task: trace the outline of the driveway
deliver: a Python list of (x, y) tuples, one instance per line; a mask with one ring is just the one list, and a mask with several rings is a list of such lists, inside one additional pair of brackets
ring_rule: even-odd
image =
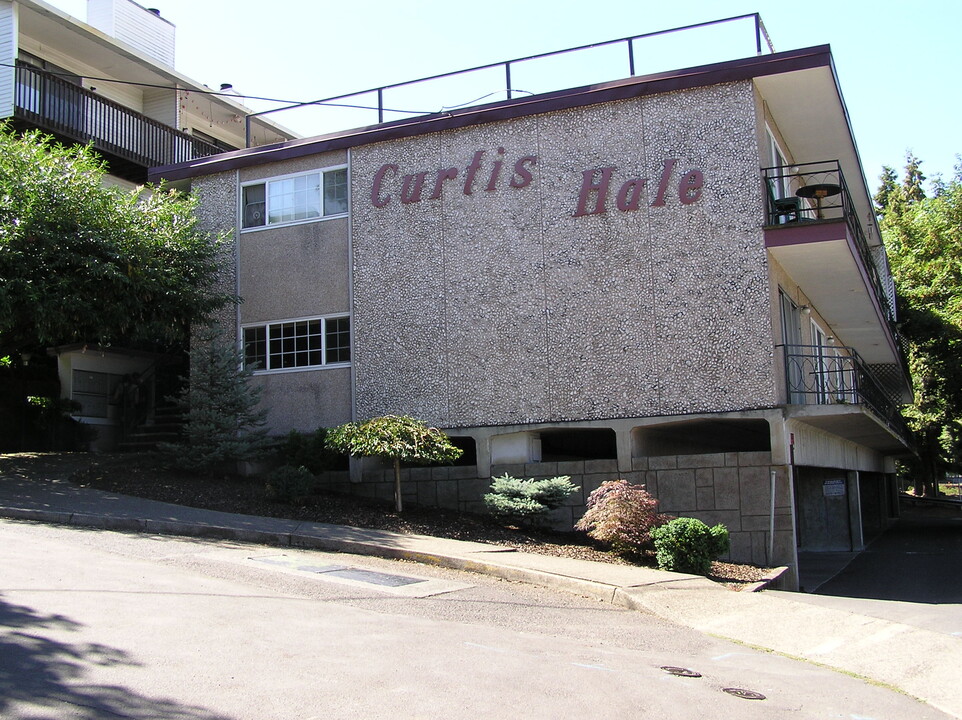
[(855, 554), (838, 553), (838, 558), (851, 561), (837, 574), (807, 593), (792, 594), (795, 600), (855, 612), (962, 637), (962, 508), (903, 507), (899, 521), (871, 543), (865, 551)]

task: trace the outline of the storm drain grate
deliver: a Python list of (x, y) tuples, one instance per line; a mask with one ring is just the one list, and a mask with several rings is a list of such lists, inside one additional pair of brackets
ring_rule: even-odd
[(722, 691), (739, 698), (751, 700), (765, 700), (766, 696), (760, 693), (746, 689), (736, 688), (723, 688)]
[(283, 567), (295, 570), (385, 587), (400, 587), (428, 582), (423, 579), (373, 571), (342, 565), (303, 565), (285, 556), (273, 557), (262, 557), (250, 558), (255, 562)]
[(669, 674), (680, 677), (697, 678), (703, 677), (702, 675), (695, 671), (685, 668), (673, 666), (661, 666), (660, 669)]
[(392, 587), (400, 587), (425, 582), (425, 580), (397, 575), (390, 574), (354, 568), (347, 568), (328, 571), (325, 574), (345, 579), (358, 581), (381, 586)]

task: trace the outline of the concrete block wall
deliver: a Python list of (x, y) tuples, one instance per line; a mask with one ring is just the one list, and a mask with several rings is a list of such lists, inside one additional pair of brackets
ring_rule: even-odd
[[(659, 500), (661, 511), (676, 516), (695, 517), (710, 525), (722, 523), (729, 529), (731, 543), (730, 560), (761, 565), (795, 564), (794, 535), (791, 486), (788, 466), (773, 465), (771, 452), (740, 452), (636, 458), (632, 462), (638, 477)], [(774, 552), (769, 557), (769, 542), (771, 522), (771, 471), (775, 471), (775, 533)]]
[[(660, 510), (671, 515), (695, 517), (710, 525), (721, 523), (729, 529), (732, 548), (726, 560), (763, 565), (795, 564), (794, 533), (788, 466), (772, 465), (771, 452), (742, 452), (633, 458), (633, 471), (619, 473), (614, 459), (498, 465), (492, 467), (492, 478), (507, 474), (515, 477), (540, 479), (566, 475), (580, 488), (550, 517), (552, 528), (570, 531), (584, 512), (588, 496), (605, 481), (622, 478), (633, 484), (643, 484), (660, 502)], [(448, 508), (465, 512), (484, 513), (483, 495), (490, 490), (491, 478), (478, 478), (475, 466), (410, 468), (402, 470), (402, 493), (405, 504)], [(366, 471), (360, 483), (351, 483), (343, 472), (328, 480), (332, 490), (388, 501), (393, 501), (393, 469)], [(769, 531), (771, 519), (771, 470), (775, 470), (775, 553), (769, 558)]]

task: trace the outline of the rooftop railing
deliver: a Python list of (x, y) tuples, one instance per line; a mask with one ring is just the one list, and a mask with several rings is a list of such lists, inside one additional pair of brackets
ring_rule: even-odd
[(763, 168), (762, 172), (766, 191), (766, 226), (796, 226), (807, 223), (836, 222), (845, 221), (880, 303), (890, 323), (895, 322), (895, 302), (894, 289), (886, 265), (884, 249), (880, 245), (870, 249), (867, 238), (857, 214), (839, 162), (834, 160), (821, 162)]
[(154, 120), (55, 75), (26, 65), (19, 65), (16, 70), (15, 118), (56, 135), (82, 143), (92, 143), (95, 149), (145, 168), (183, 162), (224, 152), (220, 148)]
[[(673, 50), (684, 52), (681, 60), (688, 63), (677, 67), (687, 67), (697, 63), (718, 61), (710, 52), (724, 45), (719, 32), (731, 30), (750, 21), (753, 25), (754, 52), (759, 55), (766, 51), (774, 54), (774, 48), (758, 12), (528, 56), (305, 102), (292, 104), (246, 115), (247, 143), (249, 148), (251, 120), (256, 116), (314, 106), (351, 111), (351, 121), (343, 126), (325, 128), (323, 132), (373, 124), (375, 116), (378, 124), (394, 118), (433, 114), (496, 99), (508, 99), (583, 84), (589, 84), (668, 69), (654, 63), (669, 53), (669, 47), (656, 45), (659, 39), (681, 32), (689, 33), (684, 40), (673, 39)], [(466, 93), (469, 88), (483, 88), (481, 96), (462, 104), (442, 106), (436, 99), (455, 92)], [(397, 109), (402, 105), (415, 102), (436, 105), (434, 110)], [(706, 43), (691, 35), (700, 30), (719, 33)], [(561, 87), (550, 87), (552, 80), (561, 80)], [(432, 86), (436, 92), (422, 92), (425, 86)], [(741, 45), (743, 35), (734, 40)], [(527, 83), (533, 81), (536, 85), (529, 88)], [(647, 47), (637, 45), (647, 40)]]

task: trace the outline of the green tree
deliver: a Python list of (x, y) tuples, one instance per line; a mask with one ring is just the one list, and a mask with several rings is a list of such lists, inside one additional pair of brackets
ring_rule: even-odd
[(334, 428), (328, 432), (326, 443), (329, 449), (358, 457), (379, 457), (393, 462), (395, 481), (394, 487), (395, 507), (398, 512), (402, 512), (400, 462), (427, 463), (451, 463), (460, 457), (463, 451), (452, 444), (446, 434), (439, 429), (427, 426), (424, 422), (405, 415), (387, 415), (362, 422), (350, 422)]
[(962, 467), (962, 339), (962, 161), (956, 168), (955, 176), (949, 183), (941, 183), (935, 197), (926, 197), (921, 183), (924, 179), (918, 159), (909, 153), (902, 185), (888, 190), (880, 224), (899, 298), (900, 331), (905, 344), (915, 397), (913, 403), (903, 409), (903, 414), (915, 435), (919, 459), (906, 463), (915, 480), (916, 494), (934, 495), (946, 471)]
[(198, 231), (194, 199), (166, 189), (128, 191), (104, 184), (105, 167), (89, 147), (63, 147), (37, 131), (18, 136), (9, 128), (0, 126), (0, 356), (18, 358), (44, 352), (45, 347), (73, 342), (143, 344), (161, 347), (185, 342), (190, 323), (204, 319), (232, 298), (215, 290), (221, 240)]
[(178, 466), (195, 471), (202, 471), (221, 466), (225, 463), (255, 459), (266, 453), (273, 445), (265, 430), (266, 410), (258, 408), (260, 392), (251, 382), (252, 370), (243, 366), (243, 357), (217, 326), (212, 324), (197, 333), (190, 351), (191, 376), (176, 400), (185, 417), (184, 442), (166, 445), (161, 448), (170, 453)]
[(877, 213), (882, 214), (892, 209), (893, 204), (897, 201), (901, 189), (898, 182), (898, 176), (895, 170), (889, 166), (883, 166), (883, 170), (879, 178), (880, 186), (874, 197), (875, 204)]

